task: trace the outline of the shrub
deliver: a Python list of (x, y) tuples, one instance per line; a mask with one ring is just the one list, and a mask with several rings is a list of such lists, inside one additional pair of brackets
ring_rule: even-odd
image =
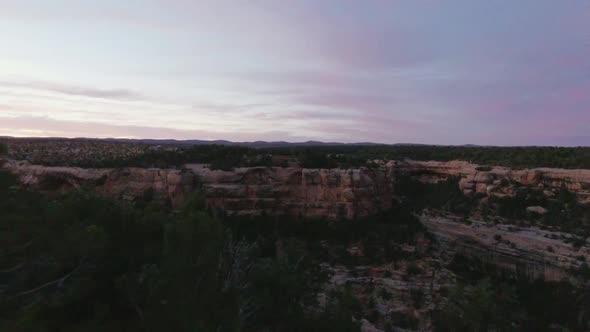
[(423, 273), (424, 271), (414, 262), (410, 262), (406, 267), (406, 273), (409, 275), (418, 275)]
[(492, 170), (492, 167), (488, 166), (480, 166), (476, 167), (477, 172), (478, 171), (487, 172)]
[(379, 296), (383, 299), (387, 301), (391, 300), (393, 297), (393, 295), (388, 291), (384, 288), (381, 288), (380, 293), (379, 291)]
[(421, 308), (423, 304), (424, 300), (424, 293), (422, 289), (418, 288), (414, 289), (412, 289), (410, 290), (410, 294), (412, 298), (414, 305), (417, 308)]

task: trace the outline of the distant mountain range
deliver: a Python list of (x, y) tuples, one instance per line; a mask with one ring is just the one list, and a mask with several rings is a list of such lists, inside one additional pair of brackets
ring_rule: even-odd
[(102, 139), (98, 138), (73, 138), (51, 137), (11, 137), (5, 136), (0, 138), (0, 140), (78, 140), (92, 140), (114, 142), (139, 143), (154, 145), (176, 145), (183, 146), (206, 145), (217, 145), (240, 146), (244, 146), (258, 148), (283, 147), (294, 146), (325, 146), (348, 145), (387, 145), (378, 143), (366, 142), (351, 143), (331, 142), (310, 141), (300, 142), (272, 141), (233, 142), (226, 140), (187, 140), (165, 139), (136, 139), (114, 138), (106, 138)]
[[(307, 146), (311, 147), (318, 146), (373, 146), (377, 145), (390, 146), (435, 146), (435, 144), (403, 143), (388, 144), (384, 143), (364, 142), (349, 143), (335, 142), (308, 141), (302, 142), (268, 141), (235, 142), (226, 140), (187, 140), (165, 139), (137, 139), (115, 138), (85, 138), (81, 137), (77, 138), (49, 137), (20, 137), (0, 136), (0, 141), (13, 140), (90, 140), (114, 142), (139, 143), (154, 145), (170, 145), (185, 146), (208, 145), (243, 146), (250, 147), (261, 148)], [(467, 144), (458, 146), (466, 147), (482, 147), (478, 145)]]
[(244, 146), (256, 148), (286, 147), (293, 146), (328, 146), (351, 145), (387, 145), (378, 143), (366, 142), (351, 143), (331, 142), (312, 141), (298, 142), (272, 141), (235, 142), (226, 140), (184, 140), (162, 139), (105, 139), (109, 141), (124, 142), (136, 142), (157, 145), (213, 145)]

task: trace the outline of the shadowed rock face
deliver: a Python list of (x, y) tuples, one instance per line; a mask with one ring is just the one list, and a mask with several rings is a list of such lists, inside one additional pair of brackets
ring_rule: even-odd
[(458, 253), (471, 258), (477, 258), (484, 262), (494, 264), (501, 272), (516, 276), (521, 276), (531, 280), (540, 279), (552, 281), (558, 281), (570, 276), (571, 272), (579, 270), (586, 260), (590, 260), (590, 247), (586, 244), (576, 247), (570, 243), (566, 243), (565, 238), (571, 237), (571, 234), (543, 230), (536, 227), (518, 227), (507, 225), (495, 225), (475, 220), (470, 220), (469, 225), (453, 216), (440, 216), (422, 215), (420, 219), (430, 232), (438, 239), (448, 257)]
[(263, 213), (270, 215), (285, 215), (330, 218), (354, 218), (372, 215), (391, 207), (392, 195), (391, 180), (387, 172), (382, 170), (354, 169), (347, 170), (335, 169), (268, 168), (239, 168), (230, 172), (217, 170), (213, 171), (202, 167), (194, 166), (190, 168), (204, 186), (209, 205), (214, 208), (220, 208), (231, 214), (246, 215), (259, 215)]

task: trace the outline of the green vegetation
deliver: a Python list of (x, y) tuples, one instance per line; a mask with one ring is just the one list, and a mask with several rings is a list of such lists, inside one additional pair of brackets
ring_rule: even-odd
[[(398, 175), (395, 180), (394, 187), (395, 192), (404, 193), (401, 197), (405, 204), (415, 211), (421, 211), (426, 208), (442, 210), (464, 217), (467, 223), (469, 216), (476, 212), (484, 216), (491, 213), (506, 218), (508, 222), (526, 222), (545, 227), (553, 227), (577, 235), (571, 241), (578, 242), (590, 236), (590, 205), (579, 203), (575, 195), (565, 188), (561, 188), (554, 197), (549, 197), (544, 194), (542, 189), (530, 187), (520, 187), (513, 197), (498, 197), (492, 196), (486, 201), (480, 201), (481, 196), (476, 195), (470, 196), (464, 195), (459, 188), (459, 178), (452, 178), (436, 183), (422, 183), (409, 176)], [(527, 207), (540, 206), (545, 208), (547, 212), (541, 215), (527, 212)]]
[[(565, 240), (578, 247), (590, 233), (590, 208), (576, 202), (575, 195), (564, 188), (549, 198), (538, 188), (523, 188), (512, 198), (492, 198), (482, 202), (478, 196), (467, 197), (459, 189), (457, 177), (434, 183), (421, 183), (407, 176), (395, 176), (394, 191), (403, 194), (392, 209), (376, 216), (350, 221), (333, 221), (280, 217), (228, 217), (218, 211), (207, 211), (203, 199), (196, 194), (180, 211), (168, 211), (152, 202), (130, 206), (99, 198), (85, 191), (49, 196), (17, 189), (13, 175), (0, 171), (0, 331), (162, 331), (359, 331), (359, 323), (351, 318), (374, 317), (376, 299), (387, 300), (395, 297), (383, 288), (369, 301), (360, 302), (351, 287), (343, 286), (328, 293), (323, 307), (319, 306), (317, 294), (323, 291), (329, 276), (321, 263), (351, 267), (406, 262), (404, 280), (426, 275), (419, 259), (430, 253), (419, 250), (409, 252), (402, 250), (404, 244), (416, 244), (418, 238), (429, 235), (413, 214), (427, 208), (439, 209), (462, 216), (467, 223), (471, 214), (491, 211), (506, 218), (560, 228), (576, 235)], [(587, 289), (577, 288), (566, 282), (552, 283), (520, 280), (476, 259), (457, 256), (449, 268), (459, 277), (460, 284), (448, 291), (448, 305), (443, 305), (433, 318), (437, 331), (548, 331), (552, 323), (575, 332), (587, 329), (590, 318), (590, 296)], [(213, 169), (229, 169), (242, 166), (269, 166), (273, 155), (291, 156), (310, 168), (350, 167), (364, 165), (368, 159), (464, 159), (491, 165), (507, 163), (514, 150), (502, 148), (363, 146), (263, 149), (258, 150), (244, 147), (197, 146), (176, 150), (152, 150), (125, 160), (106, 160), (98, 166), (178, 167), (186, 163), (209, 163)], [(527, 148), (509, 165), (578, 167), (586, 162), (586, 149), (560, 149), (574, 154), (558, 153), (556, 159), (545, 158), (545, 152), (555, 148)], [(392, 324), (416, 329), (420, 322), (413, 316), (392, 314)], [(429, 299), (421, 289), (410, 289), (410, 299), (416, 308), (423, 308)], [(579, 255), (580, 268), (574, 272), (583, 277), (590, 276), (588, 265)], [(545, 214), (527, 213), (528, 206), (542, 206), (548, 210)], [(495, 159), (487, 152), (499, 149)], [(495, 242), (504, 241), (500, 235), (495, 235)]]
[(590, 290), (583, 288), (579, 288), (565, 281), (557, 282), (531, 281), (524, 279), (515, 279), (496, 270), (492, 265), (486, 264), (477, 259), (457, 256), (451, 266), (452, 270), (463, 280), (454, 288), (450, 292), (447, 307), (435, 315), (435, 321), (436, 331), (574, 331), (581, 331), (586, 330), (590, 321)]
[[(320, 263), (327, 262), (352, 266), (383, 263), (409, 258), (401, 249), (401, 243), (415, 243), (417, 235), (424, 232), (423, 226), (410, 214), (410, 210), (400, 206), (381, 215), (354, 221), (306, 220), (268, 217), (236, 218), (216, 218), (207, 213), (202, 199), (195, 195), (180, 211), (172, 213), (148, 202), (134, 207), (99, 198), (85, 191), (49, 196), (18, 189), (15, 178), (7, 172), (0, 173), (0, 330), (15, 331), (259, 331), (323, 331), (336, 328), (340, 331), (358, 331), (359, 327), (351, 318), (367, 314), (349, 288), (341, 288), (330, 292), (324, 309), (318, 308), (317, 297), (328, 278)], [(359, 243), (365, 254), (358, 256), (346, 251), (352, 243)]]
[(379, 159), (384, 160), (401, 160), (405, 159), (446, 161), (455, 160), (463, 160), (484, 165), (495, 165), (516, 168), (550, 167), (565, 168), (590, 168), (590, 148), (582, 147), (569, 148), (559, 147), (471, 147), (449, 146), (409, 145), (383, 145), (351, 146), (343, 145), (339, 146), (295, 147), (260, 149), (266, 153), (293, 156), (300, 160), (305, 160), (308, 156), (321, 155), (326, 156), (325, 167), (331, 166), (335, 161), (340, 167), (365, 166), (367, 160)]
[(477, 197), (470, 197), (463, 194), (459, 188), (459, 178), (452, 178), (436, 183), (423, 183), (416, 180), (409, 176), (399, 175), (395, 177), (394, 191), (398, 193), (403, 193), (402, 200), (415, 211), (420, 211), (425, 208), (443, 209), (456, 214), (467, 216), (476, 207)]
[(475, 169), (478, 171), (483, 172), (487, 172), (492, 170), (492, 167), (490, 166), (477, 166)]
[[(200, 163), (209, 164), (212, 169), (230, 170), (236, 167), (251, 166), (270, 166), (270, 160), (263, 156), (259, 156), (256, 150), (252, 148), (233, 146), (211, 145), (185, 147), (175, 150), (155, 150), (148, 149), (143, 153), (126, 158), (116, 159), (108, 159), (98, 162), (91, 160), (82, 160), (70, 166), (107, 168), (116, 167), (143, 167), (147, 168), (151, 167), (162, 168), (179, 167), (185, 164), (192, 163)], [(56, 160), (55, 165), (61, 164), (65, 161)]]
[(310, 311), (316, 304), (316, 293), (327, 277), (319, 268), (318, 257), (310, 251), (313, 242), (280, 235), (295, 232), (264, 221), (256, 224), (267, 229), (259, 234), (252, 233), (250, 228), (215, 219), (205, 212), (203, 201), (195, 196), (182, 211), (172, 215), (148, 204), (140, 208), (116, 204), (84, 192), (75, 192), (65, 196), (50, 197), (14, 188), (15, 179), (5, 171), (0, 174), (0, 331), (236, 331), (322, 331), (322, 327), (338, 326), (344, 331), (359, 330), (353, 322), (348, 302), (339, 295), (332, 299), (327, 309), (319, 312)]
[[(491, 197), (489, 205), (497, 210), (497, 214), (503, 217), (516, 220), (525, 220), (545, 226), (555, 227), (561, 230), (581, 236), (584, 238), (590, 236), (590, 207), (586, 204), (579, 203), (574, 193), (570, 192), (565, 188), (561, 188), (555, 197), (549, 198), (543, 194), (542, 190), (535, 188), (521, 188), (514, 197), (505, 197), (501, 198)], [(527, 213), (527, 206), (539, 206), (544, 207), (548, 210), (544, 215), (538, 215)]]
[(8, 152), (8, 148), (6, 144), (0, 143), (0, 156), (6, 154)]
[[(269, 148), (253, 148), (244, 146), (202, 145), (189, 146), (180, 144), (153, 145), (140, 142), (115, 142), (83, 139), (77, 140), (50, 139), (43, 140), (12, 139), (7, 141), (11, 146), (11, 156), (16, 159), (28, 159), (40, 164), (49, 165), (88, 167), (178, 167), (187, 163), (206, 163), (217, 169), (230, 169), (235, 167), (256, 166), (273, 166), (284, 167), (290, 163), (278, 159), (285, 158), (297, 161), (306, 168), (329, 168), (374, 167), (368, 160), (381, 160), (385, 161), (410, 159), (423, 161), (430, 160), (440, 161), (463, 160), (479, 164), (482, 171), (496, 165), (517, 168), (551, 167), (562, 168), (590, 168), (590, 148), (582, 147), (571, 148), (557, 147), (482, 147), (460, 146), (398, 145), (335, 145), (313, 146), (292, 146)], [(274, 163), (272, 157), (279, 157)]]

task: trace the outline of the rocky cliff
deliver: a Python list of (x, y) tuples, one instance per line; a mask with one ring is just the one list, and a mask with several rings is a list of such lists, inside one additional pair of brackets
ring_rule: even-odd
[(566, 188), (575, 194), (581, 203), (590, 203), (590, 170), (572, 170), (543, 168), (515, 170), (502, 167), (487, 167), (460, 161), (443, 162), (391, 161), (381, 168), (337, 169), (268, 168), (264, 167), (238, 168), (232, 171), (211, 170), (201, 165), (187, 165), (183, 170), (130, 168), (110, 169), (86, 169), (66, 167), (47, 167), (16, 161), (7, 161), (3, 168), (17, 174), (23, 184), (37, 189), (62, 191), (82, 187), (89, 187), (106, 196), (128, 200), (147, 199), (158, 199), (169, 203), (174, 207), (179, 206), (186, 197), (198, 188), (203, 190), (211, 207), (241, 215), (256, 215), (261, 214), (337, 218), (351, 218), (367, 216), (389, 208), (393, 197), (392, 184), (396, 176), (407, 175), (422, 182), (436, 182), (453, 177), (460, 177), (459, 186), (465, 195), (479, 194), (484, 197), (514, 196), (520, 188), (532, 187), (541, 189), (544, 195), (551, 198), (562, 188)]
[(432, 235), (436, 237), (441, 245), (448, 260), (458, 253), (470, 258), (477, 258), (483, 262), (493, 264), (501, 273), (508, 274), (514, 277), (519, 276), (532, 280), (540, 279), (551, 281), (559, 281), (565, 278), (574, 277), (582, 270), (590, 256), (590, 246), (586, 243), (581, 243), (577, 246), (571, 242), (572, 234), (545, 230), (538, 227), (519, 227), (512, 225), (493, 224), (475, 220), (466, 221), (452, 216), (438, 216), (423, 214), (420, 219)]
[(63, 191), (82, 187), (91, 188), (98, 193), (109, 197), (127, 200), (156, 199), (169, 203), (173, 207), (179, 206), (187, 196), (198, 190), (204, 192), (209, 207), (222, 210), (226, 213), (238, 215), (283, 215), (331, 218), (353, 218), (367, 216), (388, 209), (391, 205), (392, 199), (391, 180), (386, 170), (353, 169), (348, 170), (332, 169), (272, 168), (261, 167), (251, 168), (238, 168), (232, 171), (211, 170), (201, 165), (188, 165), (184, 170), (127, 168), (115, 169), (87, 169), (31, 165), (25, 162), (8, 161), (3, 167), (17, 175), (23, 185), (40, 190)]
[(406, 174), (422, 182), (436, 182), (453, 177), (460, 178), (459, 185), (464, 194), (469, 195), (478, 193), (487, 196), (514, 196), (519, 189), (525, 187), (533, 187), (542, 189), (545, 196), (552, 197), (560, 188), (565, 188), (577, 195), (579, 202), (590, 203), (590, 170), (572, 169), (539, 168), (531, 169), (512, 169), (494, 166), (483, 166), (462, 161), (439, 162), (433, 161), (392, 161), (387, 164), (387, 167), (401, 174)]
[[(212, 170), (202, 165), (187, 165), (182, 169), (151, 169), (131, 168), (109, 169), (86, 169), (32, 165), (26, 162), (8, 161), (2, 167), (17, 175), (23, 186), (40, 190), (62, 192), (78, 188), (89, 188), (104, 196), (131, 201), (140, 200), (159, 200), (178, 208), (190, 194), (198, 191), (205, 195), (209, 207), (237, 215), (283, 215), (337, 219), (368, 216), (390, 208), (395, 197), (404, 194), (393, 191), (397, 176), (409, 176), (424, 183), (434, 183), (453, 177), (459, 178), (458, 186), (465, 195), (508, 197), (514, 196), (521, 188), (533, 187), (540, 189), (547, 198), (555, 195), (562, 188), (566, 188), (575, 194), (580, 202), (590, 203), (590, 170), (568, 170), (543, 168), (515, 170), (499, 167), (486, 167), (459, 161), (443, 162), (393, 161), (380, 168), (339, 169), (269, 168), (265, 167), (239, 168), (232, 171)], [(365, 306), (378, 315), (371, 321), (381, 327), (389, 323), (403, 321), (412, 328), (427, 331), (432, 329), (430, 317), (434, 310), (445, 303), (448, 289), (454, 285), (456, 277), (449, 267), (454, 255), (459, 254), (494, 265), (503, 273), (535, 279), (539, 278), (556, 281), (568, 278), (576, 283), (585, 282), (583, 277), (590, 255), (590, 244), (584, 240), (573, 243), (571, 234), (524, 224), (520, 226), (433, 213), (424, 213), (420, 219), (437, 241), (422, 248), (404, 245), (404, 258), (395, 263), (373, 263), (361, 266), (329, 265), (324, 268), (331, 274), (326, 293), (333, 287), (349, 286)], [(352, 246), (348, 251), (353, 256), (364, 255), (360, 246)], [(368, 322), (363, 321), (364, 330), (374, 330)], [(421, 256), (415, 253), (419, 251), (426, 252)]]
[(257, 215), (264, 213), (271, 215), (284, 215), (332, 218), (353, 218), (371, 215), (391, 207), (392, 196), (391, 183), (388, 173), (382, 170), (354, 169), (345, 170), (337, 169), (268, 168), (264, 167), (254, 168), (238, 168), (231, 172), (215, 170), (196, 165), (189, 167), (198, 178), (204, 187), (209, 206), (222, 209), (230, 213), (245, 215)]

